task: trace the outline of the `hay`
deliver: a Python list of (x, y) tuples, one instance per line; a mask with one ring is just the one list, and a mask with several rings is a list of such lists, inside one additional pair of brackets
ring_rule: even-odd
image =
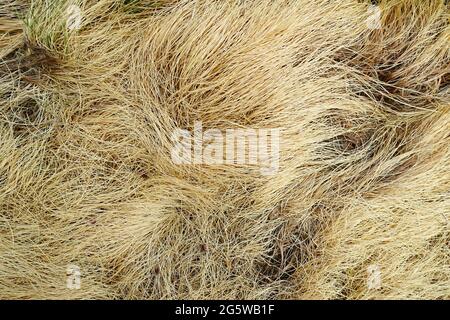
[[(450, 34), (448, 5), (439, 0), (410, 0), (380, 1), (380, 28), (370, 27), (369, 2), (353, 0), (199, 1), (175, 0), (25, 1), (0, 0), (0, 298), (7, 299), (312, 299), (408, 299), (450, 299), (449, 217), (450, 213)], [(207, 129), (250, 128), (280, 128), (280, 155), (278, 173), (267, 176), (253, 164), (179, 165), (171, 161), (172, 133), (179, 128), (191, 130), (197, 120)], [(82, 275), (80, 289), (67, 288), (67, 267), (77, 265)], [(76, 4), (82, 14), (81, 25), (67, 24), (67, 7)], [(375, 288), (368, 287), (368, 270), (379, 270), (381, 285)]]

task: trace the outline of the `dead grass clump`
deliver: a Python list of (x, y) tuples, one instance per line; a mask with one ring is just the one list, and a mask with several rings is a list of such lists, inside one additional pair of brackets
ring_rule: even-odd
[[(381, 1), (381, 30), (367, 27), (368, 3), (356, 0), (334, 1), (234, 1), (127, 1), (111, 0), (47, 1), (33, 0), (2, 5), (0, 17), (0, 297), (18, 299), (56, 298), (153, 299), (215, 299), (330, 298), (357, 299), (390, 298), (448, 299), (450, 295), (449, 227), (450, 193), (449, 10), (444, 1)], [(178, 128), (193, 130), (195, 121), (201, 121), (204, 129), (253, 128), (281, 128), (279, 171), (273, 176), (261, 175), (260, 168), (252, 164), (178, 165), (171, 160), (172, 134)], [(75, 290), (66, 287), (68, 264), (81, 268), (81, 289)], [(67, 28), (67, 7), (77, 5), (83, 15), (79, 27)], [(368, 287), (368, 270), (374, 266), (381, 271), (381, 287)]]

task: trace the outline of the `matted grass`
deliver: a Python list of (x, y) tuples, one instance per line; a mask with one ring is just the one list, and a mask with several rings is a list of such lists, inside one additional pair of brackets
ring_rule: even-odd
[[(381, 29), (368, 28), (369, 2), (356, 0), (140, 1), (101, 0), (97, 1), (0, 0), (0, 299), (173, 299), (178, 298), (201, 299), (331, 299), (450, 299), (449, 217), (450, 213), (450, 101), (449, 91), (450, 49), (449, 7), (441, 0), (409, 0), (379, 1)], [(281, 128), (280, 169), (274, 176), (263, 176), (255, 165), (177, 165), (171, 160), (172, 134), (177, 128), (191, 129), (195, 121), (202, 121), (203, 128)], [(67, 6), (76, 4), (82, 13), (81, 28), (67, 29)], [(81, 287), (77, 290), (66, 287), (68, 264), (81, 268)], [(370, 265), (380, 270), (381, 287), (368, 287)]]

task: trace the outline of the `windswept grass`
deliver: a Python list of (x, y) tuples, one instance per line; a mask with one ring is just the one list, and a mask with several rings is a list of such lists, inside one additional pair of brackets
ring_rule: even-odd
[[(178, 298), (201, 299), (331, 299), (450, 299), (450, 97), (449, 93), (450, 50), (449, 6), (440, 0), (380, 0), (381, 30), (367, 27), (369, 1), (345, 0), (156, 1), (78, 0), (73, 2), (42, 0), (22, 1), (0, 0), (0, 298), (17, 299), (173, 299)], [(253, 165), (176, 165), (171, 160), (172, 134), (177, 128), (191, 129), (195, 121), (202, 121), (204, 128), (281, 128), (280, 167), (278, 174), (266, 177)], [(66, 288), (66, 267), (71, 264), (81, 267), (81, 289)], [(73, 4), (82, 10), (82, 25), (73, 31), (67, 28), (67, 7)], [(373, 264), (381, 270), (381, 289), (368, 288), (367, 269)]]

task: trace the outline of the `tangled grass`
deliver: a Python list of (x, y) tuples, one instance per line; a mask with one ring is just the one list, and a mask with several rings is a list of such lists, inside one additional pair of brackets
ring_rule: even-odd
[[(81, 0), (73, 2), (57, 0), (0, 0), (0, 299), (353, 299), (450, 299), (450, 97), (449, 93), (450, 49), (449, 5), (442, 0), (380, 0), (381, 29), (367, 28), (369, 1), (345, 0), (259, 0), (237, 1), (201, 0)], [(280, 167), (277, 175), (263, 176), (255, 165), (176, 165), (171, 158), (171, 134), (178, 128), (191, 129), (195, 121), (202, 121), (204, 128), (281, 128)], [(83, 15), (81, 29), (68, 30), (66, 11), (68, 4), (78, 5)], [(66, 288), (66, 267), (72, 263), (81, 268), (81, 289)], [(381, 288), (367, 287), (367, 270), (372, 264), (380, 268)]]

